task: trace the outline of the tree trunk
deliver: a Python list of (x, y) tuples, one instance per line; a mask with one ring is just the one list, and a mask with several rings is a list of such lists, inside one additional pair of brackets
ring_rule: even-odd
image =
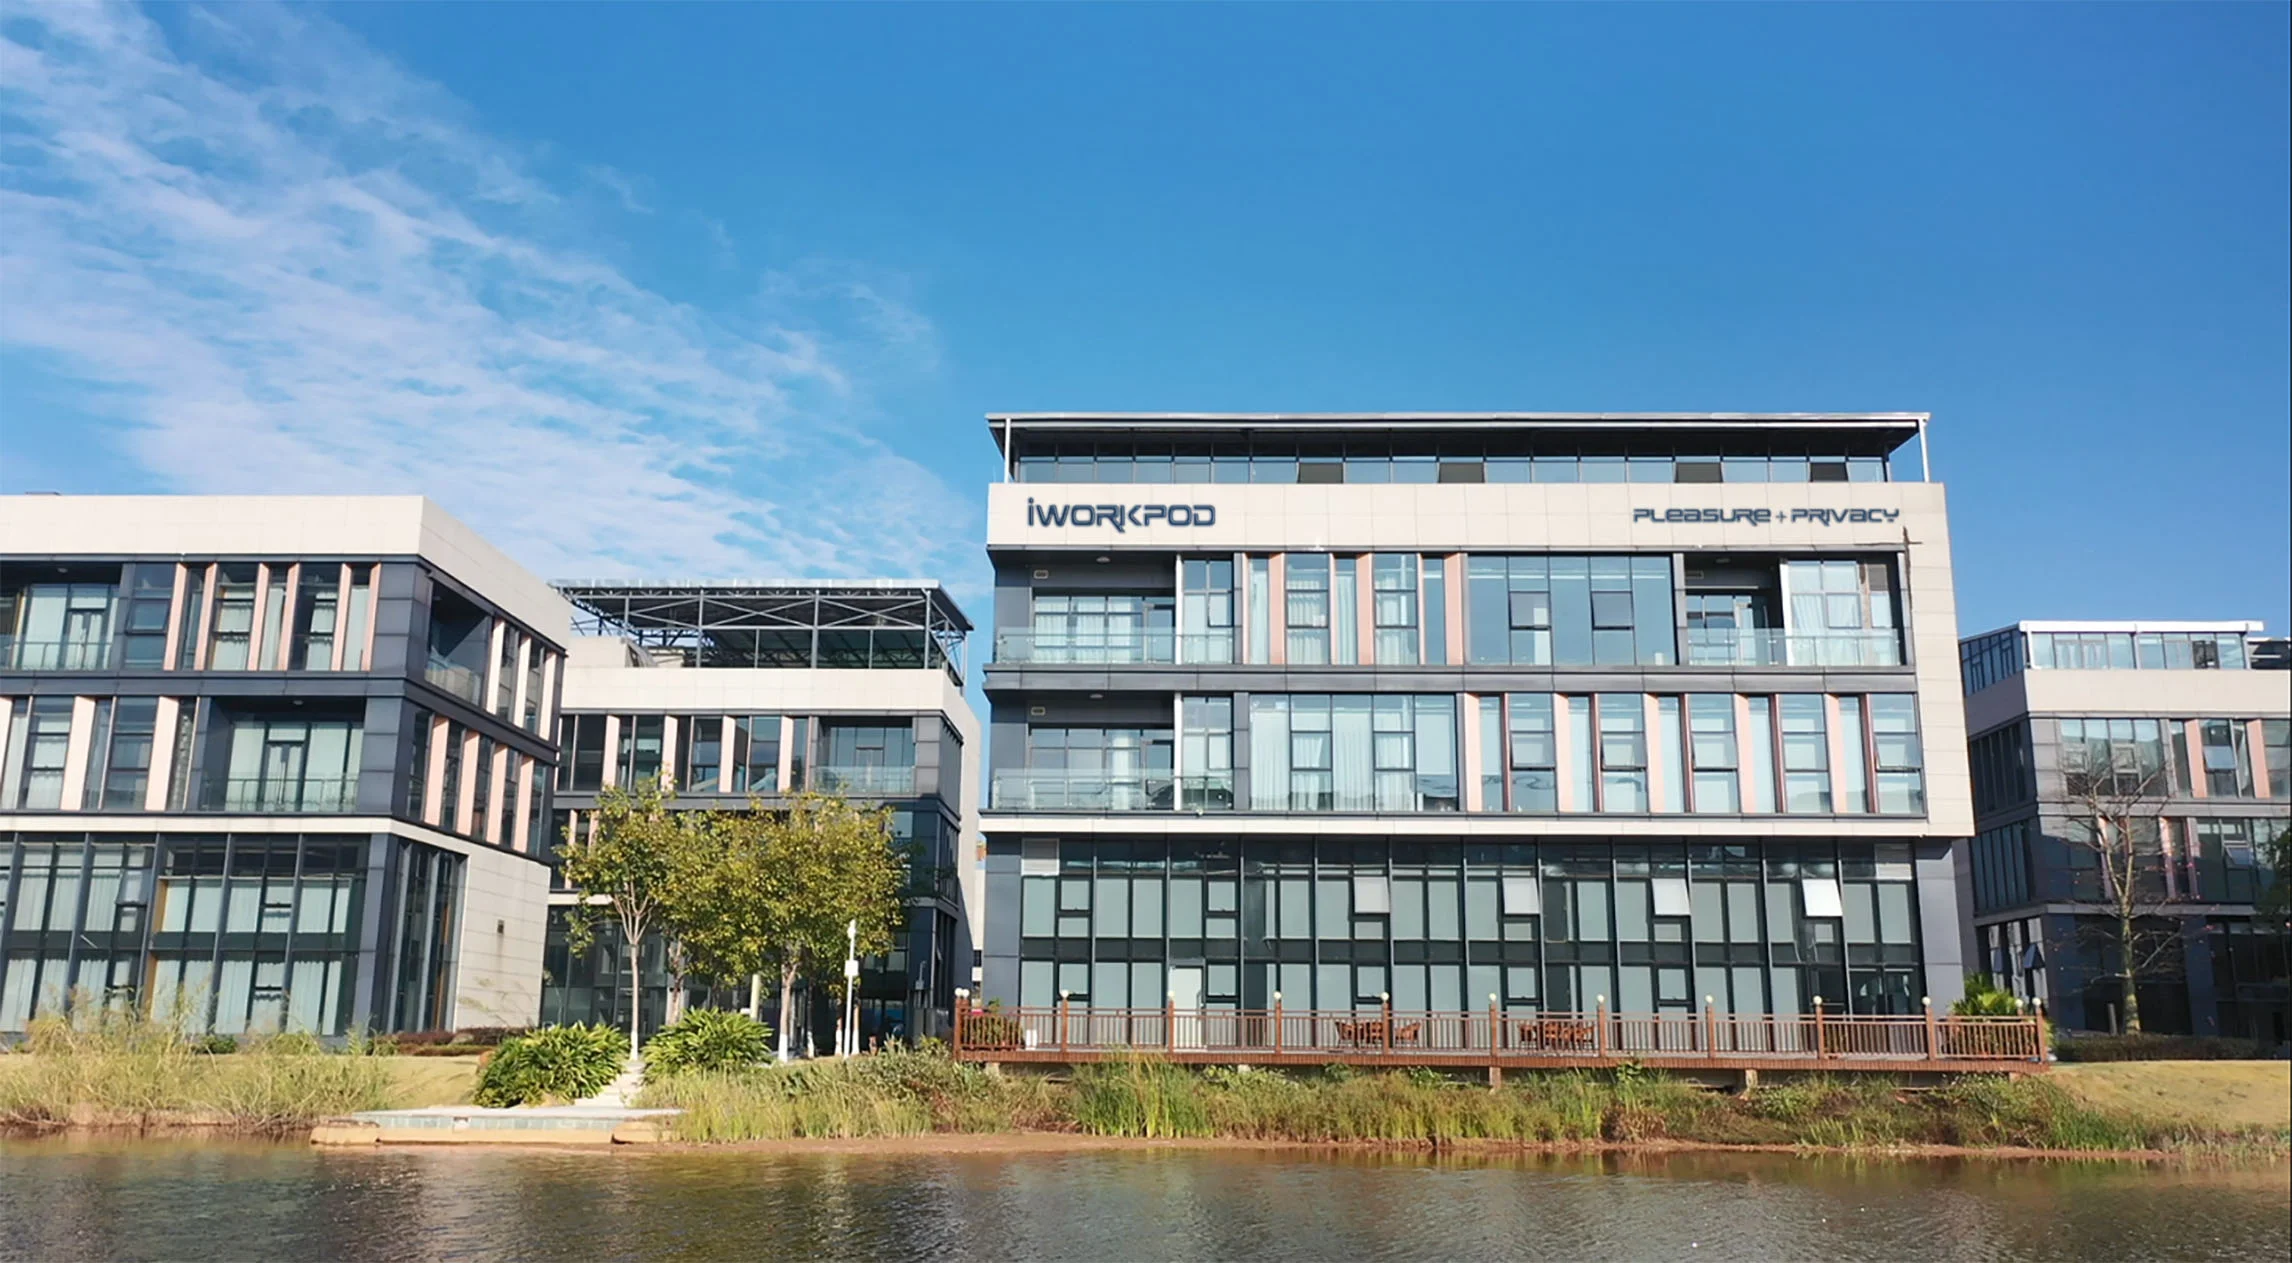
[(762, 973), (752, 973), (750, 981), (747, 1009), (747, 1016), (752, 1020), (761, 1021), (761, 990), (763, 978)]
[(796, 974), (796, 967), (793, 961), (782, 965), (779, 1001), (779, 1018), (777, 1034), (777, 1058), (782, 1063), (789, 1061), (789, 1031), (792, 1013), (792, 992)]
[(628, 935), (628, 951), (631, 974), (631, 984), (629, 1020), (630, 1044), (630, 1057), (635, 1060), (640, 1054), (641, 976), (641, 939), (633, 935)]
[(2122, 956), (2124, 1032), (2138, 1035), (2142, 1030), (2137, 988), (2135, 944), (2136, 923), (2132, 917), (2120, 917), (2120, 948)]

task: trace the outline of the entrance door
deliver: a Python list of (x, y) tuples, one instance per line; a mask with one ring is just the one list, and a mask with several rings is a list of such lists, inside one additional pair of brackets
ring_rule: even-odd
[(1171, 1044), (1178, 1048), (1203, 1048), (1201, 1009), (1203, 968), (1199, 966), (1173, 966), (1169, 975), (1174, 1027)]

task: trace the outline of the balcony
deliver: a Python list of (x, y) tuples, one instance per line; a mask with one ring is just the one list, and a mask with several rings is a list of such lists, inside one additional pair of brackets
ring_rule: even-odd
[(1151, 631), (1088, 633), (1011, 630), (997, 632), (994, 644), (996, 665), (1106, 666), (1192, 664), (1222, 665), (1236, 662), (1237, 639), (1232, 630), (1200, 633)]
[(1780, 629), (1736, 629), (1690, 628), (1685, 631), (1686, 664), (1692, 666), (1889, 667), (1903, 666), (1900, 636), (1897, 631), (1787, 633)]
[(915, 794), (915, 770), (912, 766), (820, 765), (811, 768), (808, 787), (815, 792), (867, 797), (902, 796)]
[(35, 640), (0, 634), (0, 668), (29, 671), (80, 671), (105, 669), (110, 666), (112, 651), (111, 640)]
[(1006, 811), (1052, 811), (1109, 812), (1233, 809), (1233, 781), (1230, 772), (1178, 777), (1165, 770), (1138, 772), (1081, 771), (1057, 769), (1014, 769), (996, 773), (990, 788), (990, 809)]
[(1132, 811), (1165, 810), (1172, 808), (1175, 780), (1167, 771), (1131, 772), (1082, 771), (1057, 769), (1017, 769), (996, 773), (991, 786), (990, 805), (995, 810), (1032, 811)]
[(342, 813), (356, 809), (357, 782), (356, 778), (291, 780), (255, 778), (233, 778), (211, 783), (201, 798), (201, 810), (243, 813)]
[(427, 681), (470, 704), (482, 708), (484, 703), (484, 673), (432, 652), (427, 660), (424, 675)]

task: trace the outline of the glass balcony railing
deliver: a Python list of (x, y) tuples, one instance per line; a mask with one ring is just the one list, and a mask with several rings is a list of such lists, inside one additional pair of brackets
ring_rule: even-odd
[(1231, 630), (1199, 633), (1164, 631), (1108, 632), (1104, 634), (1015, 630), (997, 632), (995, 642), (996, 664), (1058, 665), (1085, 665), (1230, 664), (1236, 662), (1237, 639)]
[(71, 671), (107, 669), (110, 665), (113, 643), (109, 640), (34, 640), (0, 634), (0, 668), (31, 671)]
[(914, 794), (916, 784), (915, 769), (911, 766), (819, 765), (810, 769), (809, 788), (817, 792), (869, 796), (893, 796)]
[(1685, 632), (1686, 664), (1696, 665), (1824, 667), (1889, 667), (1902, 665), (1901, 641), (1898, 631), (1787, 633), (1780, 629), (1732, 629), (1690, 628)]
[(991, 786), (990, 805), (997, 810), (1145, 811), (1171, 809), (1174, 799), (1175, 780), (1168, 771), (1118, 772), (1053, 769), (1017, 769), (996, 773)]
[(424, 675), (429, 682), (473, 705), (483, 707), (483, 672), (434, 654), (427, 659)]
[(1166, 771), (1116, 772), (1057, 769), (1014, 769), (996, 773), (990, 787), (990, 809), (1012, 811), (1114, 811), (1233, 810), (1233, 781), (1230, 772), (1177, 777)]
[(346, 813), (356, 808), (356, 778), (287, 780), (255, 778), (233, 778), (211, 783), (201, 799), (202, 810), (253, 813)]

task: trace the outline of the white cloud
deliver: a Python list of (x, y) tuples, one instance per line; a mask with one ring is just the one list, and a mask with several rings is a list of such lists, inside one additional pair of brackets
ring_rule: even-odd
[[(646, 288), (579, 243), (586, 234), (537, 162), (478, 131), (461, 104), (307, 11), (249, 7), (190, 12), (168, 32), (136, 10), (56, 5), (17, 9), (0, 33), (0, 340), (89, 387), (79, 406), (115, 421), (126, 454), (165, 484), (184, 491), (425, 491), (545, 574), (956, 574), (976, 568), (973, 503), (866, 432), (868, 386), (876, 374), (927, 371), (938, 351), (932, 325), (880, 278), (768, 287), (762, 315), (715, 315)], [(638, 209), (637, 184), (606, 168), (582, 171)], [(0, 403), (0, 426), (36, 423)]]
[(636, 181), (614, 168), (601, 164), (590, 164), (582, 168), (582, 175), (614, 194), (622, 209), (633, 214), (651, 214), (653, 209), (640, 198)]

